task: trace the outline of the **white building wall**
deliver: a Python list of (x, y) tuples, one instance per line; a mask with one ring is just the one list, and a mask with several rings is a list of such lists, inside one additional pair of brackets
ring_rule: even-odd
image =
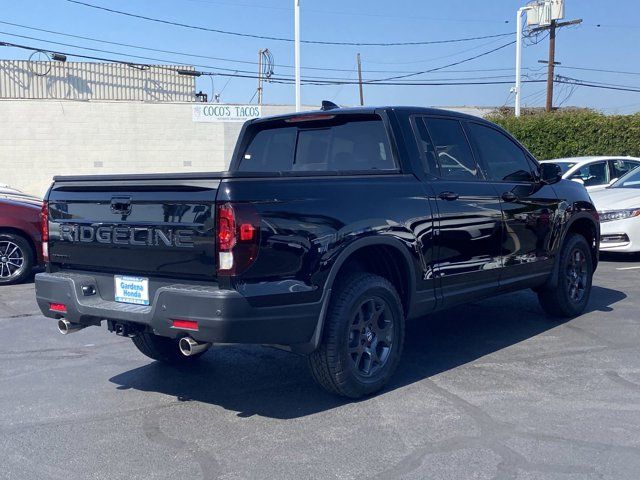
[[(44, 195), (54, 175), (209, 171), (223, 170), (227, 168), (241, 125), (240, 123), (197, 123), (192, 120), (192, 103), (92, 102), (37, 100), (0, 100), (0, 184), (7, 184), (32, 194)], [(292, 111), (292, 106), (263, 106), (263, 115), (273, 115)]]

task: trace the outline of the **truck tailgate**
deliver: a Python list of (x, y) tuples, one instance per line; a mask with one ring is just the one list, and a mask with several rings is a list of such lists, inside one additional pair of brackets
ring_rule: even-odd
[(68, 269), (98, 271), (109, 273), (178, 278), (215, 279), (215, 202), (220, 179), (214, 174), (200, 177), (192, 175), (157, 175), (98, 177), (56, 177), (47, 199), (49, 206), (49, 259), (53, 270)]

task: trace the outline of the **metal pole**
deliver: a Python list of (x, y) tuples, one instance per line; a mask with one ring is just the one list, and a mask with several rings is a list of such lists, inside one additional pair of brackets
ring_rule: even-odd
[(294, 0), (294, 28), (295, 32), (294, 37), (295, 37), (294, 46), (295, 84), (295, 92), (296, 110), (298, 113), (301, 109), (301, 89), (300, 85), (301, 81), (300, 74), (300, 0)]
[(263, 94), (262, 85), (262, 72), (263, 68), (262, 64), (263, 54), (263, 50), (259, 50), (258, 55), (259, 55), (258, 70), (258, 88), (257, 93), (258, 101), (258, 105), (262, 105), (262, 92)]
[(554, 74), (555, 65), (556, 21), (552, 19), (549, 32), (549, 51), (548, 68), (547, 89), (546, 108), (546, 112), (551, 112), (553, 107)]
[(522, 44), (522, 23), (521, 18), (523, 11), (530, 9), (527, 7), (518, 8), (516, 22), (517, 28), (516, 51), (516, 74), (515, 97), (515, 116), (519, 117), (521, 113), (521, 78)]
[(358, 77), (359, 79), (359, 87), (360, 105), (362, 106), (364, 105), (363, 86), (362, 79), (361, 58), (360, 53), (358, 53), (357, 56)]

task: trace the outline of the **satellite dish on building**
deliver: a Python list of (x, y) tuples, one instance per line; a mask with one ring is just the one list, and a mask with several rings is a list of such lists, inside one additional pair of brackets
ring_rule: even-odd
[(48, 75), (51, 70), (51, 66), (52, 58), (48, 52), (40, 51), (39, 50), (33, 52), (29, 57), (29, 61), (28, 65), (29, 69), (34, 75), (39, 76), (44, 76)]

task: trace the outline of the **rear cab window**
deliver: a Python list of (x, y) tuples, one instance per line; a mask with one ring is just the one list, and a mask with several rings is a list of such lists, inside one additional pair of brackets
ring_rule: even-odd
[(254, 124), (247, 129), (248, 140), (244, 149), (240, 154), (237, 170), (243, 172), (375, 172), (396, 171), (398, 167), (393, 155), (385, 124), (379, 115), (353, 115), (349, 114), (327, 115), (303, 115), (299, 117)]

